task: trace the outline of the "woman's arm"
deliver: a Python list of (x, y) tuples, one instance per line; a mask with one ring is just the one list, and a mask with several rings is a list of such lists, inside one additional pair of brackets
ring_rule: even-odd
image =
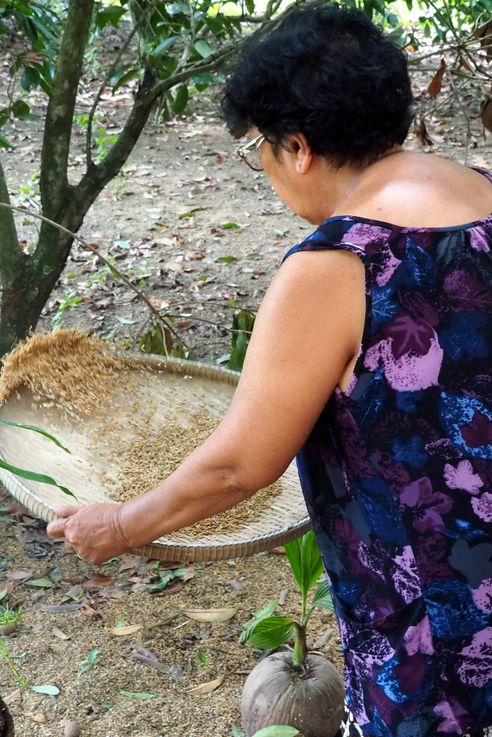
[(93, 562), (99, 562), (123, 550), (136, 547), (233, 506), (274, 481), (283, 473), (304, 441), (351, 360), (358, 353), (365, 313), (364, 272), (358, 257), (343, 251), (294, 254), (282, 265), (267, 292), (259, 311), (240, 380), (227, 414), (212, 435), (181, 464), (179, 468), (153, 490), (120, 505), (94, 505), (81, 510), (68, 509), (63, 513), (65, 517), (49, 525), (48, 532), (53, 535), (64, 535), (80, 554)]

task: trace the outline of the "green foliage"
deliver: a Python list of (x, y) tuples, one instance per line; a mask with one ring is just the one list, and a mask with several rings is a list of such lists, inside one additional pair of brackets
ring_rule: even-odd
[[(29, 51), (22, 50), (14, 58), (10, 68), (11, 78), (19, 78), (22, 91), (28, 92), (37, 87), (41, 87), (46, 94), (50, 93), (54, 72), (54, 62), (59, 46), (59, 14), (52, 9), (49, 2), (39, 2), (35, 0), (0, 0), (0, 38), (13, 28), (21, 32), (30, 47)], [(23, 120), (35, 119), (26, 100), (10, 98), (8, 106), (0, 110), (0, 129), (12, 118)], [(10, 145), (3, 135), (0, 139), (0, 147)]]
[(42, 435), (47, 438), (54, 443), (59, 447), (66, 452), (70, 454), (70, 450), (62, 445), (60, 441), (46, 431), (36, 426), (12, 421), (2, 418), (0, 418), (0, 423), (11, 426), (36, 432), (37, 433)]
[(240, 637), (240, 642), (249, 644), (260, 649), (276, 649), (293, 638), (295, 639), (295, 651), (299, 652), (301, 663), (305, 655), (305, 633), (308, 622), (314, 609), (318, 607), (333, 611), (333, 606), (328, 584), (325, 579), (317, 586), (308, 611), (307, 606), (307, 600), (309, 592), (318, 582), (323, 570), (321, 556), (313, 533), (311, 531), (285, 545), (285, 551), (295, 578), (300, 590), (302, 601), (300, 623), (286, 617), (273, 615), (278, 605), (276, 601), (271, 602), (263, 609), (254, 613), (252, 619), (247, 622)]
[(258, 622), (252, 629), (247, 640), (248, 644), (261, 649), (276, 649), (292, 638), (294, 633), (294, 623), (291, 618), (279, 616), (267, 617)]
[(231, 353), (227, 365), (228, 368), (236, 371), (241, 371), (245, 358), (246, 352), (254, 325), (255, 319), (255, 314), (248, 310), (238, 310), (233, 317), (233, 333), (231, 343)]
[(265, 607), (257, 612), (253, 612), (253, 617), (247, 622), (240, 637), (240, 642), (245, 643), (249, 638), (257, 624), (264, 619), (273, 615), (278, 605), (276, 601), (273, 601)]
[(100, 651), (94, 648), (88, 655), (81, 663), (81, 669), (78, 674), (81, 675), (89, 671), (94, 669), (98, 655), (100, 654)]
[[(236, 4), (223, 0), (191, 0), (187, 2), (171, 2), (151, 0), (130, 0), (109, 4), (103, 0), (96, 0), (89, 43), (90, 55), (99, 55), (98, 40), (107, 28), (135, 27), (139, 53), (123, 53), (118, 56), (107, 80), (114, 93), (122, 86), (142, 79), (145, 70), (151, 70), (157, 82), (177, 79), (164, 92), (163, 108), (179, 116), (184, 112), (193, 94), (204, 90), (223, 79), (220, 61), (225, 51), (233, 53), (238, 46), (238, 41), (259, 26), (258, 19), (267, 20), (280, 12), (280, 0), (269, 1), (266, 12), (258, 0), (248, 0)], [(51, 0), (0, 0), (0, 36), (13, 27), (23, 34), (31, 50), (17, 53), (10, 70), (12, 77), (19, 77), (21, 89), (27, 93), (38, 86), (48, 95), (52, 85), (61, 32), (69, 3), (61, 3), (55, 9)], [(417, 26), (433, 43), (444, 43), (469, 32), (492, 17), (492, 0), (474, 0), (464, 3), (459, 0), (404, 0), (409, 12), (419, 11)], [(360, 8), (372, 19), (386, 28), (397, 42), (418, 47), (420, 39), (402, 13), (400, 0), (342, 0), (342, 6)], [(27, 100), (17, 98), (0, 111), (0, 129), (12, 118), (24, 120), (33, 119)], [(102, 127), (95, 131), (94, 143), (101, 158), (118, 136), (111, 135)], [(0, 147), (10, 145), (6, 136), (0, 136)], [(208, 61), (212, 62), (209, 70), (196, 69)], [(302, 0), (295, 5), (309, 5), (312, 0)]]
[[(144, 353), (159, 355), (191, 360), (195, 360), (195, 355), (184, 346), (164, 323), (158, 322), (154, 322), (151, 326), (143, 335), (140, 339), (139, 344), (139, 350)], [(175, 322), (173, 316), (167, 314), (163, 316), (169, 323)]]
[(3, 626), (11, 624), (19, 624), (22, 620), (23, 613), (22, 609), (11, 609), (7, 606), (3, 607), (0, 607), (0, 626)]
[(325, 579), (319, 584), (311, 602), (311, 607), (313, 608), (317, 607), (325, 609), (329, 611), (334, 611), (333, 602), (330, 591), (328, 583)]
[(6, 643), (0, 638), (0, 658), (5, 664), (16, 681), (21, 688), (29, 688), (30, 685), (27, 677), (20, 673), (15, 666), (12, 656)]
[(71, 309), (81, 302), (81, 298), (75, 292), (71, 292), (59, 300), (57, 309), (52, 318), (52, 325), (54, 330), (60, 329), (63, 325), (66, 311)]
[(317, 582), (322, 574), (323, 568), (320, 552), (313, 533), (310, 531), (285, 545), (285, 551), (292, 569), (295, 578), (301, 592), (303, 600), (305, 600), (309, 591)]
[[(71, 490), (66, 487), (61, 485), (50, 476), (43, 474), (16, 467), (8, 463), (5, 459), (0, 456), (0, 468), (20, 477), (29, 480), (44, 483), (55, 486), (61, 490), (66, 494), (76, 499), (76, 495)], [(66, 448), (53, 436), (44, 430), (36, 426), (19, 423), (0, 418), (0, 423), (32, 431), (42, 435), (54, 443), (69, 454), (71, 452)]]
[(405, 19), (405, 13), (401, 11), (401, 0), (343, 0), (341, 4), (346, 7), (357, 7), (361, 9), (375, 22), (382, 26), (393, 38), (397, 42), (403, 45), (410, 44), (416, 49), (420, 46), (422, 36), (436, 44), (448, 42), (471, 32), (479, 25), (487, 21), (492, 16), (492, 0), (471, 0), (467, 3), (460, 0), (404, 0), (408, 10), (414, 18), (416, 9), (419, 13), (414, 24), (417, 34)]
[[(444, 43), (455, 40), (468, 34), (478, 26), (492, 18), (492, 0), (474, 0), (464, 3), (460, 0), (422, 0), (418, 4), (421, 13), (418, 19), (418, 24), (425, 37), (430, 39), (434, 43)], [(412, 36), (412, 45), (418, 44), (418, 39)], [(411, 9), (412, 3), (407, 0), (407, 4)]]
[(256, 732), (252, 737), (296, 737), (301, 735), (300, 731), (296, 728), (291, 726), (285, 725), (270, 725), (263, 728)]

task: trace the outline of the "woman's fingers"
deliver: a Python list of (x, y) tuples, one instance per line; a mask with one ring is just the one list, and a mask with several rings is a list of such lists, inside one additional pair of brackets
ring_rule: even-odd
[(65, 519), (62, 518), (54, 520), (48, 524), (47, 529), (47, 534), (52, 537), (64, 537), (64, 533)]
[(54, 537), (64, 537), (66, 519), (80, 511), (80, 507), (74, 506), (55, 505), (53, 505), (53, 510), (59, 519), (54, 520), (47, 525), (47, 534)]
[(52, 508), (55, 513), (58, 517), (68, 517), (73, 515), (80, 511), (81, 507), (79, 506), (67, 506), (56, 504), (54, 504)]

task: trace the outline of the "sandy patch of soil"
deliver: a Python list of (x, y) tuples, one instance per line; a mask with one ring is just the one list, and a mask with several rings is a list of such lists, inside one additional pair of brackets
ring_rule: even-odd
[[(184, 583), (179, 579), (160, 593), (150, 593), (144, 582), (157, 575), (151, 564), (125, 557), (97, 569), (79, 560), (60, 543), (52, 544), (44, 535), (44, 526), (23, 513), (7, 498), (0, 500), (0, 508), (10, 510), (0, 514), (0, 591), (9, 586), (8, 602), (13, 606), (21, 603), (25, 614), (16, 634), (3, 638), (14, 658), (15, 667), (34, 685), (53, 684), (61, 690), (56, 698), (21, 690), (4, 663), (0, 662), (1, 695), (9, 700), (18, 737), (61, 737), (65, 723), (73, 719), (80, 724), (83, 737), (232, 737), (232, 726), (240, 724), (239, 704), (243, 682), (260, 657), (260, 652), (238, 643), (241, 629), (252, 614), (272, 600), (287, 597), (277, 613), (296, 617), (301, 603), (286, 558), (280, 554), (260, 554), (240, 560), (187, 567), (192, 577)], [(330, 628), (333, 633), (322, 651), (341, 668), (341, 656), (337, 625), (331, 613), (320, 610), (313, 615), (309, 641), (311, 645)], [(236, 608), (235, 617), (223, 623), (199, 623), (183, 616), (182, 608), (222, 608)], [(134, 659), (138, 647), (153, 652), (165, 672), (160, 672)], [(223, 684), (211, 694), (195, 695), (187, 693), (188, 689), (223, 676)], [(127, 625), (142, 625), (140, 631), (126, 636), (115, 636), (111, 630), (123, 619)], [(58, 581), (49, 589), (36, 588), (28, 582), (50, 577)], [(154, 694), (152, 699), (142, 701), (120, 694), (120, 690)], [(94, 649), (98, 651), (93, 668), (81, 674), (84, 661)], [(69, 638), (63, 641), (55, 627)], [(131, 567), (121, 572), (122, 563)], [(62, 612), (51, 609), (61, 605)]]

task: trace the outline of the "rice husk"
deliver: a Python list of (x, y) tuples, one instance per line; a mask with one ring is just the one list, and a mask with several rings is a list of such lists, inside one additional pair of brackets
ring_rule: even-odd
[(25, 386), (32, 391), (35, 402), (40, 402), (45, 406), (56, 406), (67, 416), (76, 420), (82, 415), (98, 414), (101, 407), (111, 396), (117, 383), (117, 378), (127, 365), (126, 361), (113, 353), (106, 343), (81, 331), (67, 330), (62, 329), (52, 333), (38, 333), (21, 343), (5, 358), (0, 379), (0, 406), (13, 394)]
[[(95, 453), (104, 453), (108, 466), (117, 467), (116, 476), (103, 478), (109, 497), (123, 502), (155, 487), (174, 471), (181, 462), (212, 433), (219, 421), (204, 410), (191, 412), (183, 405), (179, 416), (169, 417), (164, 427), (153, 429), (136, 396), (136, 385), (131, 378), (135, 371), (146, 372), (140, 365), (137, 370), (131, 355), (127, 358), (116, 354), (108, 344), (81, 331), (61, 329), (53, 333), (37, 333), (18, 345), (5, 359), (0, 377), (0, 405), (25, 387), (31, 390), (35, 404), (56, 408), (67, 422), (80, 422), (86, 415), (97, 416), (98, 426), (89, 442)], [(230, 510), (190, 526), (187, 530), (194, 538), (231, 532), (254, 521), (280, 491), (281, 486), (278, 481)], [(122, 427), (131, 429), (131, 436), (122, 442)], [(118, 387), (124, 390), (116, 396)]]
[[(176, 422), (169, 422), (157, 431), (150, 430), (147, 424), (136, 429), (133, 438), (129, 441), (119, 445), (119, 450), (122, 461), (121, 468), (113, 487), (109, 484), (109, 496), (118, 501), (126, 501), (155, 487), (172, 473), (189, 454), (209, 437), (219, 423), (205, 409), (193, 414), (193, 426), (186, 427)], [(226, 511), (188, 527), (187, 531), (196, 536), (230, 533), (258, 517), (262, 510), (269, 506), (273, 497), (280, 493), (281, 483), (277, 482), (268, 488), (260, 490), (252, 497)]]

